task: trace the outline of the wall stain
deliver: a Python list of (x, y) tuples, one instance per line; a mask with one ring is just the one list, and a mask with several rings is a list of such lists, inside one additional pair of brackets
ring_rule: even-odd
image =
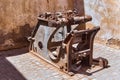
[[(86, 14), (88, 14), (92, 15), (93, 19), (92, 24), (95, 25), (99, 25), (101, 28), (100, 32), (97, 34), (97, 38), (101, 39), (102, 41), (103, 39), (105, 44), (106, 42), (108, 46), (108, 43), (109, 45), (115, 45), (120, 46), (120, 44), (116, 44), (119, 43), (120, 39), (120, 33), (119, 28), (120, 30), (120, 25), (119, 21), (120, 23), (119, 17), (120, 7), (119, 2), (120, 4), (120, 0), (108, 0), (110, 1), (106, 0), (84, 0), (85, 2), (85, 10)], [(109, 43), (113, 43), (112, 44), (109, 44)]]
[[(0, 0), (0, 50), (4, 50), (11, 49), (19, 47), (28, 46), (28, 43), (25, 37), (30, 35), (33, 28), (36, 24), (37, 22), (37, 18), (41, 12), (42, 13), (49, 11), (49, 12), (64, 11), (72, 9), (73, 11), (74, 7), (73, 0)], [(83, 9), (84, 7), (81, 2), (82, 0), (76, 0), (78, 1), (78, 5), (80, 4), (82, 6), (78, 6), (78, 10), (79, 8), (81, 11), (79, 12), (83, 13)]]

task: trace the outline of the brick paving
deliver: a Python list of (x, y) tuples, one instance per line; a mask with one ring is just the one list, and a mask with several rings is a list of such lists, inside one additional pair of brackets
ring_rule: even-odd
[(120, 50), (118, 50), (105, 46), (99, 44), (95, 44), (94, 47), (94, 57), (99, 57), (100, 56), (104, 58), (108, 59), (109, 63), (109, 65), (110, 67), (95, 73), (91, 76), (88, 77), (93, 78), (96, 80), (120, 80)]
[(98, 57), (100, 56), (108, 59), (110, 67), (102, 70), (98, 72), (91, 74), (93, 75), (88, 76), (81, 74), (76, 74), (75, 76), (71, 77), (64, 73), (59, 71), (59, 70), (48, 64), (39, 59), (27, 52), (25, 48), (21, 49), (12, 50), (8, 51), (0, 52), (0, 80), (119, 80), (120, 76), (120, 63), (119, 65), (120, 59), (120, 50), (113, 49), (106, 46), (104, 46), (100, 44), (95, 44), (94, 47), (94, 57)]

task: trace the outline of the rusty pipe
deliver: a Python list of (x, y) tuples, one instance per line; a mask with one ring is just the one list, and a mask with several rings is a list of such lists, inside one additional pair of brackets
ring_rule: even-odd
[(51, 20), (39, 17), (38, 16), (38, 20), (42, 23), (40, 24), (45, 25), (49, 27), (57, 27), (64, 24), (65, 25), (69, 24), (73, 25), (76, 24), (85, 23), (92, 20), (92, 17), (90, 16), (79, 16), (81, 17), (77, 16), (75, 17), (73, 17), (65, 19), (66, 18), (61, 18), (61, 20)]

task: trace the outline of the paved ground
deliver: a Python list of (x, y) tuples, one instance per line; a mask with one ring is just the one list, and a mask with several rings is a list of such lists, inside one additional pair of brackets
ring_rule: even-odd
[(100, 71), (92, 74), (91, 76), (87, 76), (82, 74), (76, 74), (75, 76), (71, 77), (67, 75), (66, 74), (61, 72), (57, 69), (56, 69), (52, 66), (33, 56), (29, 53), (28, 54), (25, 48), (20, 50), (15, 50), (0, 52), (0, 80), (119, 80), (120, 78), (120, 50), (113, 49), (99, 44), (95, 44), (94, 49), (95, 58), (100, 56), (108, 59), (110, 67), (106, 69)]

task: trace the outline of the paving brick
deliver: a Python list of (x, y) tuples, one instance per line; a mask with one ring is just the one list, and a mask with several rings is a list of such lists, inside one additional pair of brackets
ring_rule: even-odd
[[(25, 52), (20, 53), (20, 50), (17, 50), (0, 52), (0, 80), (119, 80), (120, 78), (120, 63), (119, 65), (120, 59), (120, 50), (118, 50), (101, 45), (96, 43), (94, 46), (94, 57), (100, 57), (106, 58), (110, 61), (109, 62), (110, 67), (107, 68), (92, 74), (93, 75), (87, 76), (83, 74), (76, 74), (75, 76), (71, 77), (64, 73), (59, 71), (59, 70), (50, 65), (46, 63), (41, 60), (40, 60), (33, 56), (29, 53), (25, 53)], [(9, 54), (10, 55), (5, 55), (5, 54)], [(23, 48), (22, 51), (24, 50)], [(13, 54), (14, 52), (14, 56)]]

